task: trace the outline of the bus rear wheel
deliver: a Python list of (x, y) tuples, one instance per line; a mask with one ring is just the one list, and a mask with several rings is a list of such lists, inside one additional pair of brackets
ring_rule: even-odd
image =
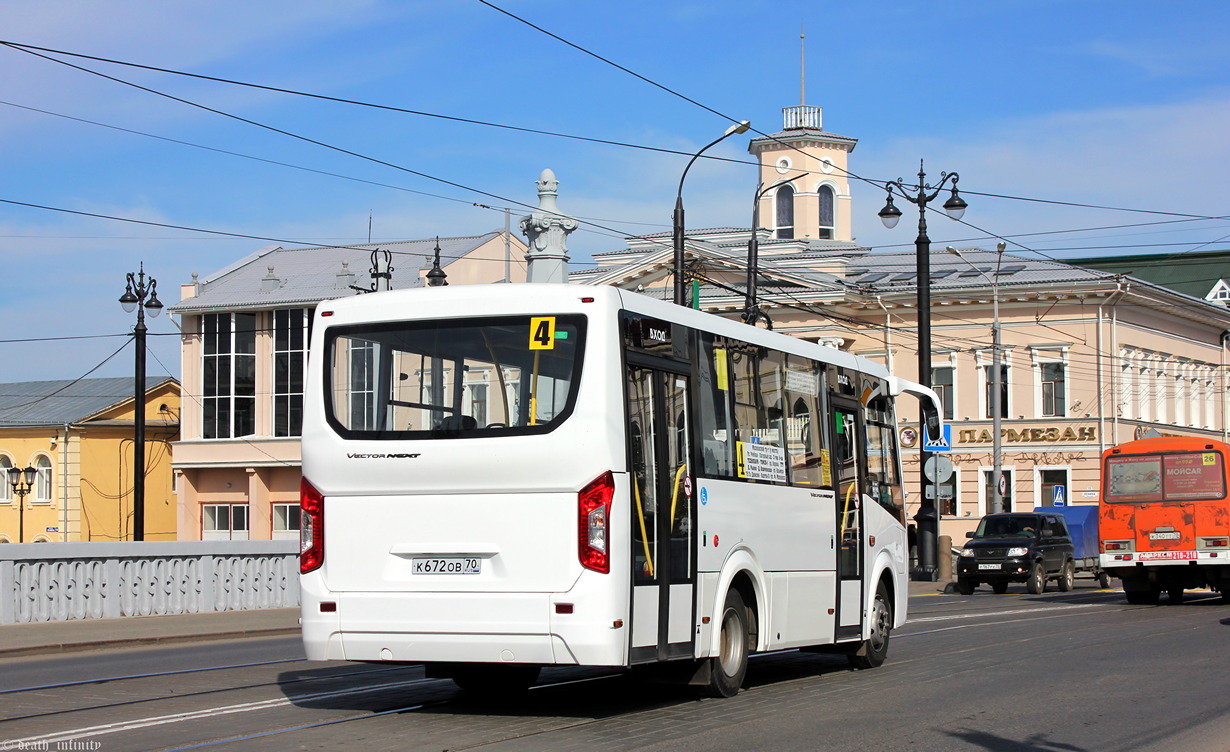
[(894, 622), (892, 604), (884, 583), (879, 583), (872, 605), (869, 623), (869, 633), (867, 638), (848, 654), (848, 661), (854, 669), (867, 669), (881, 666), (886, 659), (892, 627)]
[(708, 685), (702, 690), (704, 694), (714, 697), (733, 697), (738, 693), (746, 674), (750, 649), (750, 638), (748, 626), (748, 611), (740, 593), (732, 588), (727, 594), (720, 621), (719, 644), (718, 656), (710, 658), (710, 676)]

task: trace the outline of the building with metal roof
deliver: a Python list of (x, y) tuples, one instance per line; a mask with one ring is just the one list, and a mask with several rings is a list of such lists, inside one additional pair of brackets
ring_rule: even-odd
[[(127, 378), (99, 378), (78, 380), (0, 383), (0, 542), (132, 540), (133, 523), (132, 461), (135, 409), (134, 380)], [(176, 519), (169, 444), (178, 436), (180, 412), (180, 387), (175, 378), (147, 377), (144, 413), (146, 430), (145, 537), (149, 540), (175, 540)], [(32, 484), (11, 484), (8, 470), (31, 468)]]
[(313, 311), (323, 301), (381, 290), (415, 288), (429, 285), (429, 275), (448, 284), (498, 284), (526, 281), (526, 242), (508, 232), (494, 231), (476, 235), (430, 238), (348, 246), (322, 246), (302, 248), (265, 247), (205, 277), (181, 286), (181, 301), (168, 309), (180, 317), (182, 370), (185, 405), (181, 437), (174, 447), (174, 469), (178, 494), (178, 534), (181, 539), (298, 539), (299, 441), (308, 335)]
[[(1001, 328), (1001, 460), (1006, 508), (1019, 510), (1056, 503), (1097, 503), (1100, 451), (1147, 432), (1226, 438), (1230, 412), (1224, 332), (1230, 331), (1230, 313), (1222, 301), (1205, 295), (1222, 277), (1184, 288), (1147, 261), (1122, 260), (1132, 268), (1062, 262), (971, 247), (952, 250), (933, 244), (927, 283), (931, 301), (931, 382), (943, 398), (952, 433), (949, 459), (954, 472), (937, 488), (941, 532), (959, 540), (992, 505), (990, 480), (995, 463), (991, 396), (994, 324)], [(917, 303), (920, 281), (915, 253), (875, 253), (851, 240), (849, 213), (827, 213), (818, 190), (782, 192), (774, 183), (789, 179), (795, 185), (846, 173), (844, 160), (829, 171), (820, 160), (847, 156), (854, 140), (826, 139), (817, 128), (791, 129), (794, 108), (787, 108), (784, 131), (752, 142), (762, 156), (754, 304), (776, 331), (837, 347), (882, 362), (904, 378), (917, 379)], [(722, 227), (685, 231), (688, 299), (693, 306), (731, 318), (748, 314), (750, 228)], [(612, 285), (671, 300), (674, 279), (670, 233), (627, 238), (627, 247), (594, 255), (596, 266), (571, 273), (573, 284)], [(901, 443), (911, 515), (918, 511), (922, 494), (916, 421), (903, 401)], [(810, 144), (804, 169), (792, 133)], [(831, 229), (801, 217), (833, 217)]]

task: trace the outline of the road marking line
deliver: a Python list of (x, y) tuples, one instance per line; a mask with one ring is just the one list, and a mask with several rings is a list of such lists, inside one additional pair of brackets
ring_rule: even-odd
[(9, 749), (42, 748), (46, 745), (93, 736), (140, 729), (149, 727), (209, 718), (213, 716), (240, 713), (286, 706), (300, 702), (308, 702), (396, 689), (437, 680), (425, 679), (416, 679), (370, 686), (273, 699), (212, 708), (161, 716), (157, 716), (76, 729), (13, 740), (6, 740)]
[(1067, 605), (1048, 606), (1033, 608), (999, 611), (917, 618), (907, 618), (907, 624), (960, 619), (989, 618), (1026, 613), (1035, 614), (1042, 614), (1043, 612), (1097, 607), (1107, 604), (1065, 604)]

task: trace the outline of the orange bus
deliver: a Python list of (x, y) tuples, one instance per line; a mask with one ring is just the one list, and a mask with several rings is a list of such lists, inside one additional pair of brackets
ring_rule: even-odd
[(1109, 449), (1102, 454), (1099, 518), (1100, 566), (1111, 576), (1120, 578), (1129, 604), (1157, 604), (1161, 592), (1166, 590), (1170, 603), (1180, 603), (1187, 588), (1210, 588), (1221, 593), (1223, 602), (1230, 602), (1230, 499), (1228, 495), (1227, 462), (1230, 457), (1230, 444), (1194, 437), (1169, 437), (1134, 440)]

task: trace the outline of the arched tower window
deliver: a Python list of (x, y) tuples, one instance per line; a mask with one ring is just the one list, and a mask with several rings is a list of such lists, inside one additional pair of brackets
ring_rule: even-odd
[(795, 192), (792, 186), (788, 184), (782, 186), (776, 193), (776, 238), (783, 239), (794, 239), (794, 198)]
[(818, 237), (822, 239), (830, 239), (834, 238), (835, 220), (835, 194), (831, 186), (823, 185), (818, 188), (819, 218), (819, 232)]

